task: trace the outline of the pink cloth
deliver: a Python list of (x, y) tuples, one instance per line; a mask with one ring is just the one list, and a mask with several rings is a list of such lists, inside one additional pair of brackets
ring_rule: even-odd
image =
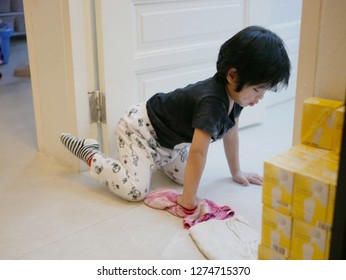
[(187, 209), (177, 204), (177, 198), (180, 194), (178, 192), (171, 190), (163, 190), (150, 193), (144, 200), (144, 203), (150, 207), (157, 209), (166, 210), (172, 214), (179, 217), (183, 218), (183, 222), (184, 228), (188, 228), (187, 229), (196, 224), (202, 222), (212, 219), (221, 220), (232, 217), (235, 213), (230, 207), (226, 206), (219, 206), (212, 201), (205, 199), (199, 202), (198, 206), (194, 209)]

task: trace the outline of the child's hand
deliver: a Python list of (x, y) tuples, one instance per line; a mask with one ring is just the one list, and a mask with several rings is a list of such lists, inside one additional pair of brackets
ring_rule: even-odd
[(247, 186), (251, 184), (262, 185), (263, 180), (262, 176), (259, 175), (255, 173), (251, 173), (243, 172), (239, 170), (233, 177), (233, 180), (242, 185)]
[(196, 198), (194, 201), (188, 201), (184, 199), (182, 195), (178, 197), (177, 200), (178, 205), (179, 205), (186, 209), (191, 210), (196, 208), (198, 204), (198, 202)]

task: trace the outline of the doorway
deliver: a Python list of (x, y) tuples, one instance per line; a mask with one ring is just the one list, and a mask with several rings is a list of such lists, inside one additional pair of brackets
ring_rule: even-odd
[(0, 6), (0, 29), (1, 33), (0, 44), (1, 53), (0, 60), (0, 70), (1, 76), (0, 83), (1, 129), (3, 137), (7, 139), (13, 137), (18, 137), (18, 139), (25, 139), (26, 143), (34, 150), (37, 150), (37, 143), (35, 122), (33, 106), (28, 53), (24, 15), (23, 0), (3, 0)]

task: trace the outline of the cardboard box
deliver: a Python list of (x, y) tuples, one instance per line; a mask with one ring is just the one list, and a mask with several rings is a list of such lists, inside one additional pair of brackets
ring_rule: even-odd
[(320, 158), (311, 162), (311, 163), (295, 174), (294, 179), (293, 206), (292, 211), (292, 215), (295, 219), (299, 219), (318, 227), (330, 230), (332, 226), (335, 201), (338, 166), (337, 162), (324, 158)]
[(264, 205), (262, 215), (262, 244), (272, 250), (285, 257), (288, 257), (291, 247), (291, 238), (292, 224), (292, 220), (291, 216), (281, 213), (271, 208)]
[(312, 225), (296, 219), (293, 219), (292, 239), (291, 250), (291, 254), (290, 259), (297, 260), (321, 260), (328, 259), (329, 257), (330, 246), (331, 232)]
[(14, 76), (19, 77), (30, 77), (30, 69), (29, 64), (25, 64), (25, 65), (18, 66), (15, 70), (14, 72)]
[(290, 157), (283, 155), (278, 155), (264, 162), (264, 170), (262, 192), (262, 202), (266, 205), (285, 214), (291, 214), (292, 210), (293, 185), (294, 181), (294, 175), (298, 170), (302, 169), (308, 164), (309, 160), (303, 158), (295, 157)]
[(258, 259), (261, 260), (286, 260), (289, 258), (286, 256), (284, 256), (280, 254), (275, 251), (274, 251), (262, 244), (260, 244), (258, 248)]
[(302, 122), (301, 133), (301, 143), (329, 150), (331, 150), (333, 146), (333, 134), (335, 118), (335, 114), (336, 110), (344, 105), (342, 101), (331, 100), (313, 97), (310, 97), (304, 101)]
[(336, 154), (340, 154), (341, 149), (342, 135), (344, 123), (345, 113), (345, 107), (342, 107), (336, 110), (335, 121), (334, 133), (333, 138), (333, 142), (332, 151), (336, 153)]
[(312, 161), (323, 158), (324, 159), (333, 160), (331, 161), (339, 162), (340, 157), (341, 156), (333, 151), (332, 151), (315, 147), (308, 145), (300, 144), (296, 144), (298, 145), (293, 146), (290, 150), (282, 154), (287, 155), (291, 155), (301, 157)]
[(284, 154), (292, 154), (295, 156), (300, 156), (299, 152), (306, 154), (306, 155), (302, 157), (308, 157), (309, 154), (311, 160), (314, 160), (321, 157), (326, 157), (331, 152), (327, 150), (315, 147), (308, 145), (301, 144), (297, 144), (297, 145), (291, 147), (291, 149), (287, 152)]

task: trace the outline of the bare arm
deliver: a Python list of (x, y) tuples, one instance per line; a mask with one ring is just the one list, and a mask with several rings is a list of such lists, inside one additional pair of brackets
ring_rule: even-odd
[(223, 137), (224, 148), (229, 168), (230, 171), (234, 180), (235, 181), (243, 185), (248, 185), (251, 183), (259, 185), (263, 184), (262, 183), (262, 178), (259, 174), (242, 172), (240, 168), (239, 151), (239, 142), (238, 127), (238, 123), (239, 119), (237, 117), (236, 121), (236, 125), (228, 131), (228, 133)]
[(184, 187), (183, 194), (177, 200), (178, 204), (188, 209), (194, 209), (197, 205), (196, 196), (200, 181), (201, 177), (203, 173), (207, 157), (207, 154), (211, 137), (211, 135), (199, 129), (195, 129), (189, 153), (188, 158), (187, 164), (184, 177)]
[(236, 123), (234, 127), (231, 128), (228, 132), (223, 138), (224, 148), (226, 157), (230, 171), (233, 177), (234, 176), (235, 176), (238, 171), (240, 171), (239, 150), (239, 146), (238, 125), (238, 119), (236, 119)]

